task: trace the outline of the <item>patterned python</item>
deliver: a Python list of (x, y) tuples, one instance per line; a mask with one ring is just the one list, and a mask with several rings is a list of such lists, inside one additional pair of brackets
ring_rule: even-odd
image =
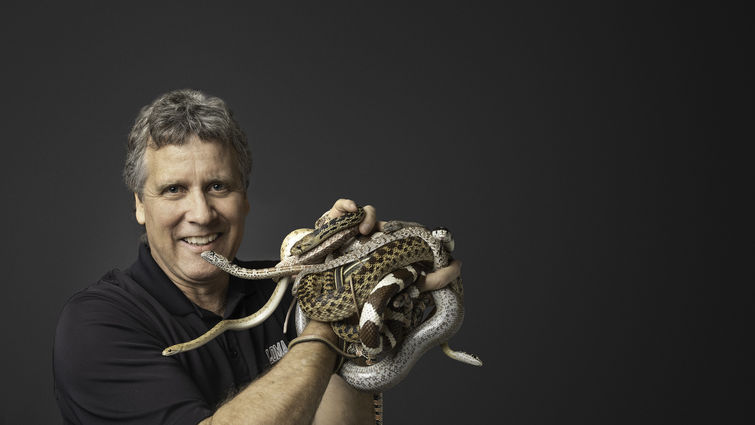
[[(352, 386), (367, 391), (382, 391), (393, 386), (403, 379), (419, 357), (431, 347), (442, 343), (444, 352), (454, 359), (478, 366), (483, 363), (475, 356), (451, 350), (445, 343), (460, 327), (463, 316), (461, 278), (455, 281), (446, 288), (421, 295), (413, 283), (427, 272), (448, 265), (448, 252), (454, 247), (445, 230), (433, 233), (415, 223), (389, 222), (383, 232), (374, 233), (368, 240), (355, 240), (357, 226), (364, 216), (363, 209), (358, 211), (326, 222), (319, 220), (314, 231), (294, 231), (285, 239), (281, 249), (283, 260), (274, 268), (253, 270), (238, 267), (214, 252), (202, 253), (203, 258), (233, 275), (247, 279), (281, 278), (270, 300), (257, 313), (242, 319), (225, 320), (197, 339), (167, 348), (162, 354), (169, 355), (199, 347), (226, 330), (249, 328), (262, 322), (274, 311), (294, 274), (296, 278), (293, 291), (297, 298), (296, 328), (300, 334), (308, 318), (331, 322), (335, 333), (350, 343), (350, 350), (366, 358), (368, 366), (358, 361), (346, 362), (340, 373)], [(435, 313), (421, 324), (426, 307), (435, 304)], [(313, 264), (323, 260), (327, 254), (330, 259), (320, 264)]]

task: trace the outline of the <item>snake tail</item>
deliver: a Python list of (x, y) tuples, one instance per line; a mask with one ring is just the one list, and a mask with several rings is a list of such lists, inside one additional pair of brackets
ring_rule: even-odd
[(456, 351), (451, 349), (447, 342), (440, 345), (441, 346), (443, 353), (452, 359), (457, 361), (475, 366), (482, 366), (483, 364), (482, 360), (476, 355), (460, 351)]
[(249, 316), (237, 319), (227, 319), (221, 321), (208, 331), (193, 340), (186, 342), (173, 345), (163, 350), (162, 356), (171, 356), (183, 352), (192, 350), (200, 347), (206, 344), (227, 330), (241, 330), (250, 328), (258, 325), (265, 321), (277, 308), (281, 301), (291, 280), (288, 276), (281, 279), (276, 286), (267, 302), (255, 313)]

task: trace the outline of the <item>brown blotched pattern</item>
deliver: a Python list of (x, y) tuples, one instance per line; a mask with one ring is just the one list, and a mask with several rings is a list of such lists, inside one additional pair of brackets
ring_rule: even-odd
[[(422, 271), (434, 262), (433, 251), (421, 237), (409, 237), (392, 241), (374, 251), (362, 260), (330, 270), (306, 275), (300, 280), (297, 296), (303, 311), (311, 319), (333, 322), (333, 330), (346, 341), (363, 343), (368, 355), (377, 356), (384, 350), (395, 346), (418, 320), (414, 316), (421, 316), (429, 302), (429, 297), (419, 305), (415, 305), (420, 291), (406, 291), (404, 295), (399, 294), (419, 278), (419, 273), (408, 266), (417, 265)], [(396, 281), (396, 285), (378, 285), (388, 274)], [(398, 300), (393, 308), (389, 308), (389, 301), (399, 293)], [(370, 320), (360, 320), (363, 329), (359, 330), (360, 316), (368, 313)], [(374, 320), (375, 314), (382, 316), (389, 314), (387, 319)], [(415, 313), (420, 307), (423, 312)]]

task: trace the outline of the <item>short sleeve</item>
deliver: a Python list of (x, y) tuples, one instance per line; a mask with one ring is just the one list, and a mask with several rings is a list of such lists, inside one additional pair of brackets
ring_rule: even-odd
[(196, 424), (213, 413), (195, 384), (175, 358), (160, 355), (165, 343), (155, 336), (148, 323), (135, 312), (135, 306), (129, 304), (128, 300), (92, 292), (85, 291), (74, 296), (63, 309), (56, 329), (53, 359), (56, 398), (66, 424)]

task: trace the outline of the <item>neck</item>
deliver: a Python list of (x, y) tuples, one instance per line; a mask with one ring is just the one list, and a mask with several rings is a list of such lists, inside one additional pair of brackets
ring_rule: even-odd
[(212, 312), (222, 317), (224, 313), (229, 280), (226, 274), (223, 280), (213, 284), (199, 287), (182, 283), (174, 283), (193, 303), (204, 309)]
[(195, 304), (206, 310), (211, 311), (220, 316), (224, 315), (225, 306), (227, 291), (229, 284), (229, 274), (218, 271), (213, 277), (203, 281), (194, 281), (183, 279), (172, 272), (162, 259), (154, 250), (150, 250), (153, 259), (173, 284), (177, 286), (186, 297)]

